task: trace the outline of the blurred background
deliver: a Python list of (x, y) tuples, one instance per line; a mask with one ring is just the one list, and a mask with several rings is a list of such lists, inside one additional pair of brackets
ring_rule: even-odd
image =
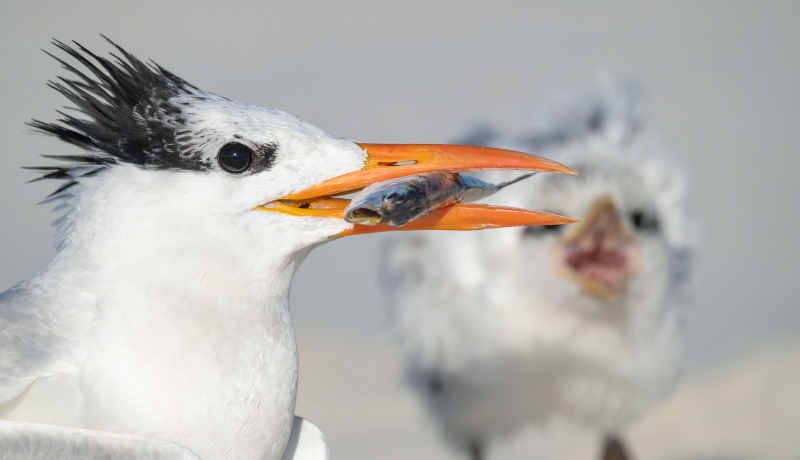
[[(650, 121), (691, 175), (693, 213), (701, 224), (701, 241), (695, 274), (696, 306), (690, 317), (684, 381), (669, 400), (631, 429), (632, 448), (642, 458), (799, 458), (800, 428), (800, 277), (798, 146), (800, 142), (800, 5), (797, 1), (608, 2), (451, 2), (407, 0), (402, 2), (202, 1), (73, 2), (4, 0), (0, 5), (0, 126), (4, 148), (0, 160), (0, 289), (4, 290), (44, 267), (53, 255), (49, 207), (35, 205), (57, 186), (53, 181), (25, 184), (34, 174), (19, 167), (48, 163), (38, 155), (72, 153), (72, 147), (33, 133), (23, 124), (32, 118), (52, 120), (66, 101), (45, 83), (64, 71), (39, 48), (52, 49), (49, 39), (76, 40), (100, 53), (110, 48), (98, 35), (104, 33), (140, 58), (150, 58), (199, 87), (237, 100), (286, 110), (335, 135), (370, 142), (449, 142), (480, 121), (516, 129), (523, 125), (533, 103), (555, 85), (592, 86), (594, 72), (601, 66), (622, 77), (635, 77), (648, 91)], [(338, 240), (315, 250), (299, 271), (290, 294), (301, 356), (298, 413), (315, 421), (325, 431), (336, 459), (456, 458), (440, 441), (419, 403), (404, 386), (375, 272), (381, 236)]]

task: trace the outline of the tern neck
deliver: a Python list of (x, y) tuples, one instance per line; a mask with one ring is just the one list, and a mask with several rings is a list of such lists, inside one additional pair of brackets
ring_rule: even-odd
[(86, 290), (119, 292), (124, 285), (133, 290), (158, 290), (171, 296), (176, 303), (184, 299), (203, 299), (195, 306), (211, 308), (235, 308), (239, 305), (255, 308), (287, 308), (288, 292), (293, 274), (308, 252), (307, 246), (286, 236), (286, 230), (271, 224), (269, 214), (256, 211), (233, 212), (205, 202), (202, 198), (173, 199), (182, 196), (171, 190), (159, 190), (157, 184), (167, 182), (154, 180), (150, 177), (160, 172), (135, 172), (152, 182), (132, 184), (128, 188), (107, 182), (114, 179), (113, 175), (104, 173), (94, 181), (86, 181), (75, 186), (69, 213), (60, 221), (57, 241), (58, 253), (49, 272), (66, 274), (69, 284), (81, 283)]

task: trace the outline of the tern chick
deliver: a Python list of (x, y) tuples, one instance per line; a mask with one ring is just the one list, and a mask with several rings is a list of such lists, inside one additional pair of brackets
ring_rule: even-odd
[[(487, 458), (492, 443), (531, 427), (546, 432), (549, 426), (566, 423), (580, 430), (589, 430), (606, 441), (605, 458), (626, 458), (620, 437), (626, 425), (647, 411), (670, 387), (679, 359), (682, 315), (688, 303), (686, 290), (691, 252), (684, 179), (660, 154), (664, 149), (643, 129), (640, 100), (633, 90), (611, 84), (597, 96), (571, 95), (546, 111), (548, 115), (523, 135), (505, 136), (484, 130), (480, 135), (492, 145), (547, 152), (577, 168), (581, 175), (571, 181), (539, 176), (497, 194), (495, 200), (513, 206), (525, 205), (582, 219), (577, 225), (518, 228), (470, 234), (414, 234), (397, 238), (383, 261), (384, 284), (390, 302), (409, 380), (439, 425), (447, 442), (475, 460)], [(507, 174), (490, 174), (489, 178), (502, 180)]]

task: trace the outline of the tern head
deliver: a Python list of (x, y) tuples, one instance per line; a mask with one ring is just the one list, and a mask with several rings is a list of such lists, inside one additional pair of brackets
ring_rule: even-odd
[(520, 232), (521, 244), (532, 267), (546, 273), (552, 284), (538, 286), (539, 292), (545, 292), (549, 301), (594, 311), (608, 311), (609, 307), (622, 306), (624, 310), (658, 309), (662, 302), (686, 277), (689, 248), (689, 230), (687, 223), (683, 178), (670, 165), (644, 152), (590, 151), (565, 153), (561, 158), (568, 158), (576, 164), (581, 176), (575, 184), (543, 179), (528, 190), (527, 203), (537, 203), (550, 212), (567, 212), (580, 217), (582, 222), (572, 228), (561, 226), (529, 227)]
[(551, 116), (538, 118), (547, 121), (542, 127), (530, 129), (533, 134), (509, 143), (523, 150), (550, 147), (557, 158), (573, 165), (581, 174), (573, 181), (561, 181), (558, 177), (546, 176), (516, 187), (517, 196), (508, 198), (516, 205), (535, 206), (549, 212), (563, 212), (581, 219), (581, 223), (571, 226), (529, 227), (518, 231), (518, 253), (525, 261), (519, 276), (532, 278), (520, 284), (529, 286), (532, 296), (547, 304), (564, 305), (589, 311), (609, 311), (608, 306), (622, 306), (639, 310), (658, 309), (664, 298), (686, 279), (691, 242), (691, 231), (687, 216), (685, 179), (678, 169), (661, 153), (665, 150), (654, 136), (640, 133), (643, 126), (643, 103), (636, 86), (601, 79), (599, 95), (572, 97), (557, 96), (560, 101), (550, 102)]
[[(131, 233), (133, 229), (202, 242), (199, 234), (243, 242), (254, 250), (262, 246), (254, 241), (269, 241), (270, 250), (288, 253), (334, 238), (351, 234), (395, 230), (387, 225), (359, 229), (341, 219), (348, 200), (336, 197), (361, 189), (374, 182), (435, 170), (518, 169), (573, 173), (570, 169), (549, 160), (522, 153), (489, 148), (439, 145), (401, 145), (367, 144), (334, 137), (300, 119), (279, 110), (240, 103), (203, 91), (155, 63), (144, 63), (115, 44), (118, 55), (100, 57), (77, 43), (74, 47), (55, 40), (66, 59), (55, 58), (78, 78), (50, 83), (77, 107), (78, 113), (68, 112), (56, 123), (33, 121), (32, 127), (87, 150), (87, 154), (55, 157), (70, 163), (64, 166), (42, 167), (44, 178), (66, 179), (68, 183), (51, 196), (72, 210), (61, 222), (60, 241), (80, 222), (91, 221), (99, 228), (110, 222), (116, 223), (105, 232)], [(477, 215), (460, 215), (458, 207), (434, 213), (412, 228), (472, 229), (495, 226), (541, 224), (564, 219), (519, 211), (509, 213), (487, 208)]]

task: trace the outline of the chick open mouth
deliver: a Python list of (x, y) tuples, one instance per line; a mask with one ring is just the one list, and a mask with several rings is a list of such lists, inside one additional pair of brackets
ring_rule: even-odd
[(603, 197), (593, 205), (583, 222), (571, 230), (558, 245), (554, 252), (555, 263), (560, 273), (580, 285), (587, 294), (608, 302), (617, 302), (622, 294), (630, 277), (637, 271), (639, 262), (639, 247), (633, 234), (625, 228), (610, 197)]

